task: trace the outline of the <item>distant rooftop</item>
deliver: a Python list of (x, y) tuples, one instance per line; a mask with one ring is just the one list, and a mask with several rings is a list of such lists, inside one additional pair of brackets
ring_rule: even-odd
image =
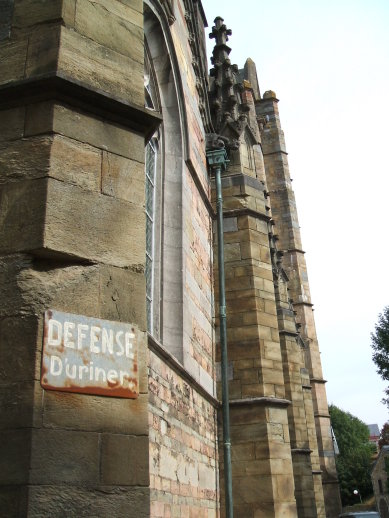
[(369, 430), (370, 437), (375, 436), (379, 437), (380, 436), (380, 432), (379, 428), (377, 424), (370, 424), (366, 426), (368, 426)]

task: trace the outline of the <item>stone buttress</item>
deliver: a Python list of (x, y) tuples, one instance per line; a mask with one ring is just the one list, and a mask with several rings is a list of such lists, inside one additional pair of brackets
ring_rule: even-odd
[[(213, 54), (211, 76), (211, 108), (216, 132), (224, 138), (228, 145), (230, 162), (222, 181), (224, 204), (224, 228), (228, 353), (230, 376), (230, 403), (232, 454), (232, 478), (235, 516), (260, 517), (296, 516), (296, 507), (287, 410), (290, 403), (285, 397), (285, 384), (278, 326), (276, 296), (274, 288), (269, 233), (271, 218), (267, 203), (264, 183), (257, 178), (257, 165), (263, 168), (258, 129), (250, 123), (250, 95), (236, 79), (238, 71), (236, 65), (231, 65), (228, 55), (230, 50), (226, 43), (229, 33), (221, 18), (216, 18), (211, 37), (217, 39)], [(222, 516), (224, 510), (222, 493)], [(215, 263), (215, 277), (218, 270)]]
[[(0, 33), (0, 220), (1, 224), (0, 257), (2, 295), (0, 303), (0, 394), (2, 407), (0, 441), (0, 507), (2, 516), (84, 516), (87, 508), (89, 516), (125, 516), (131, 508), (131, 516), (146, 517), (150, 515), (149, 488), (148, 392), (146, 356), (144, 171), (144, 141), (159, 124), (158, 116), (145, 110), (143, 79), (143, 4), (141, 0), (103, 2), (64, 0), (42, 2), (22, 0), (9, 3), (8, 17)], [(143, 333), (139, 349), (139, 398), (130, 400), (42, 390), (39, 382), (43, 331), (43, 313), (48, 309), (111, 320), (135, 323)]]
[[(340, 498), (335, 463), (335, 459), (327, 401), (316, 332), (304, 253), (302, 247), (295, 199), (291, 184), (284, 138), (280, 123), (277, 99), (273, 91), (267, 91), (256, 104), (257, 114), (260, 118), (266, 118), (268, 122), (262, 129), (261, 133), (267, 183), (278, 242), (278, 248), (283, 254), (283, 267), (289, 279), (288, 285), (302, 340), (305, 345), (305, 365), (309, 376), (302, 388), (306, 391), (311, 391), (314, 416), (314, 423), (307, 417), (307, 426), (310, 442), (314, 487), (318, 509), (322, 509), (323, 492), (325, 504), (325, 516), (330, 517), (338, 516), (340, 509)], [(319, 463), (317, 462), (316, 443), (318, 449)]]

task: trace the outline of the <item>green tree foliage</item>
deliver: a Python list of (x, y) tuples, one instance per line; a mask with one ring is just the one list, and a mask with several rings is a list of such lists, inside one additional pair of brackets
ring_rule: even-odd
[(389, 445), (389, 422), (386, 422), (383, 426), (380, 432), (379, 447), (382, 448), (382, 446), (387, 445)]
[[(371, 333), (371, 344), (373, 351), (373, 360), (377, 367), (377, 371), (384, 380), (389, 381), (389, 307), (388, 305), (378, 317), (378, 321), (375, 326), (375, 333)], [(386, 396), (382, 401), (384, 403), (389, 407), (389, 387), (385, 390)]]
[(372, 462), (372, 448), (368, 441), (369, 439), (369, 429), (361, 420), (347, 412), (343, 411), (334, 405), (329, 406), (332, 425), (339, 449), (339, 454), (336, 459), (336, 463), (340, 485), (341, 496), (343, 505), (350, 505), (356, 503), (358, 498), (352, 493), (357, 488), (364, 499), (373, 493), (373, 491), (370, 475)]

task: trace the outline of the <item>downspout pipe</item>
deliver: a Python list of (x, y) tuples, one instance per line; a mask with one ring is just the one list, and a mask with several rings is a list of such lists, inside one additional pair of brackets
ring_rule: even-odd
[(208, 164), (215, 176), (216, 191), (217, 199), (217, 228), (218, 250), (219, 288), (219, 308), (220, 330), (221, 362), (222, 396), (223, 439), (224, 465), (225, 501), (226, 514), (226, 518), (233, 518), (232, 478), (231, 467), (231, 451), (230, 428), (229, 405), (228, 368), (227, 343), (226, 307), (225, 294), (224, 250), (223, 209), (223, 201), (221, 181), (221, 175), (226, 169), (228, 161), (225, 148), (207, 151), (207, 156)]

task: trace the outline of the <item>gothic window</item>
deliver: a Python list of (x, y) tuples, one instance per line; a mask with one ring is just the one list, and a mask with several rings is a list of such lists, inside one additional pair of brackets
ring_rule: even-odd
[[(160, 221), (157, 200), (159, 197), (159, 187), (161, 176), (160, 137), (160, 133), (158, 129), (146, 146), (145, 153), (145, 202), (146, 224), (146, 265), (145, 269), (146, 285), (146, 301), (147, 329), (149, 333), (155, 336), (159, 337), (158, 303), (158, 272), (157, 268), (160, 253), (157, 236), (160, 227), (159, 223)], [(158, 85), (147, 42), (145, 42), (145, 56), (144, 61), (145, 65), (144, 76), (145, 98), (145, 107), (151, 110), (160, 111), (160, 101), (158, 91)]]
[(145, 166), (145, 200), (146, 222), (146, 299), (147, 321), (147, 328), (150, 333), (153, 329), (153, 294), (155, 271), (154, 273), (155, 251), (155, 241), (154, 237), (155, 225), (155, 190), (156, 172), (158, 145), (158, 141), (155, 137), (146, 145)]
[(148, 332), (182, 363), (183, 359), (183, 217), (182, 209), (183, 198), (182, 194), (184, 134), (182, 119), (182, 102), (183, 97), (178, 80), (178, 69), (168, 23), (162, 10), (160, 3), (154, 0), (146, 0), (144, 6), (145, 60), (145, 107), (160, 112), (163, 117), (162, 125), (145, 149), (146, 214), (147, 225), (146, 238), (147, 243), (146, 264), (147, 318)]

